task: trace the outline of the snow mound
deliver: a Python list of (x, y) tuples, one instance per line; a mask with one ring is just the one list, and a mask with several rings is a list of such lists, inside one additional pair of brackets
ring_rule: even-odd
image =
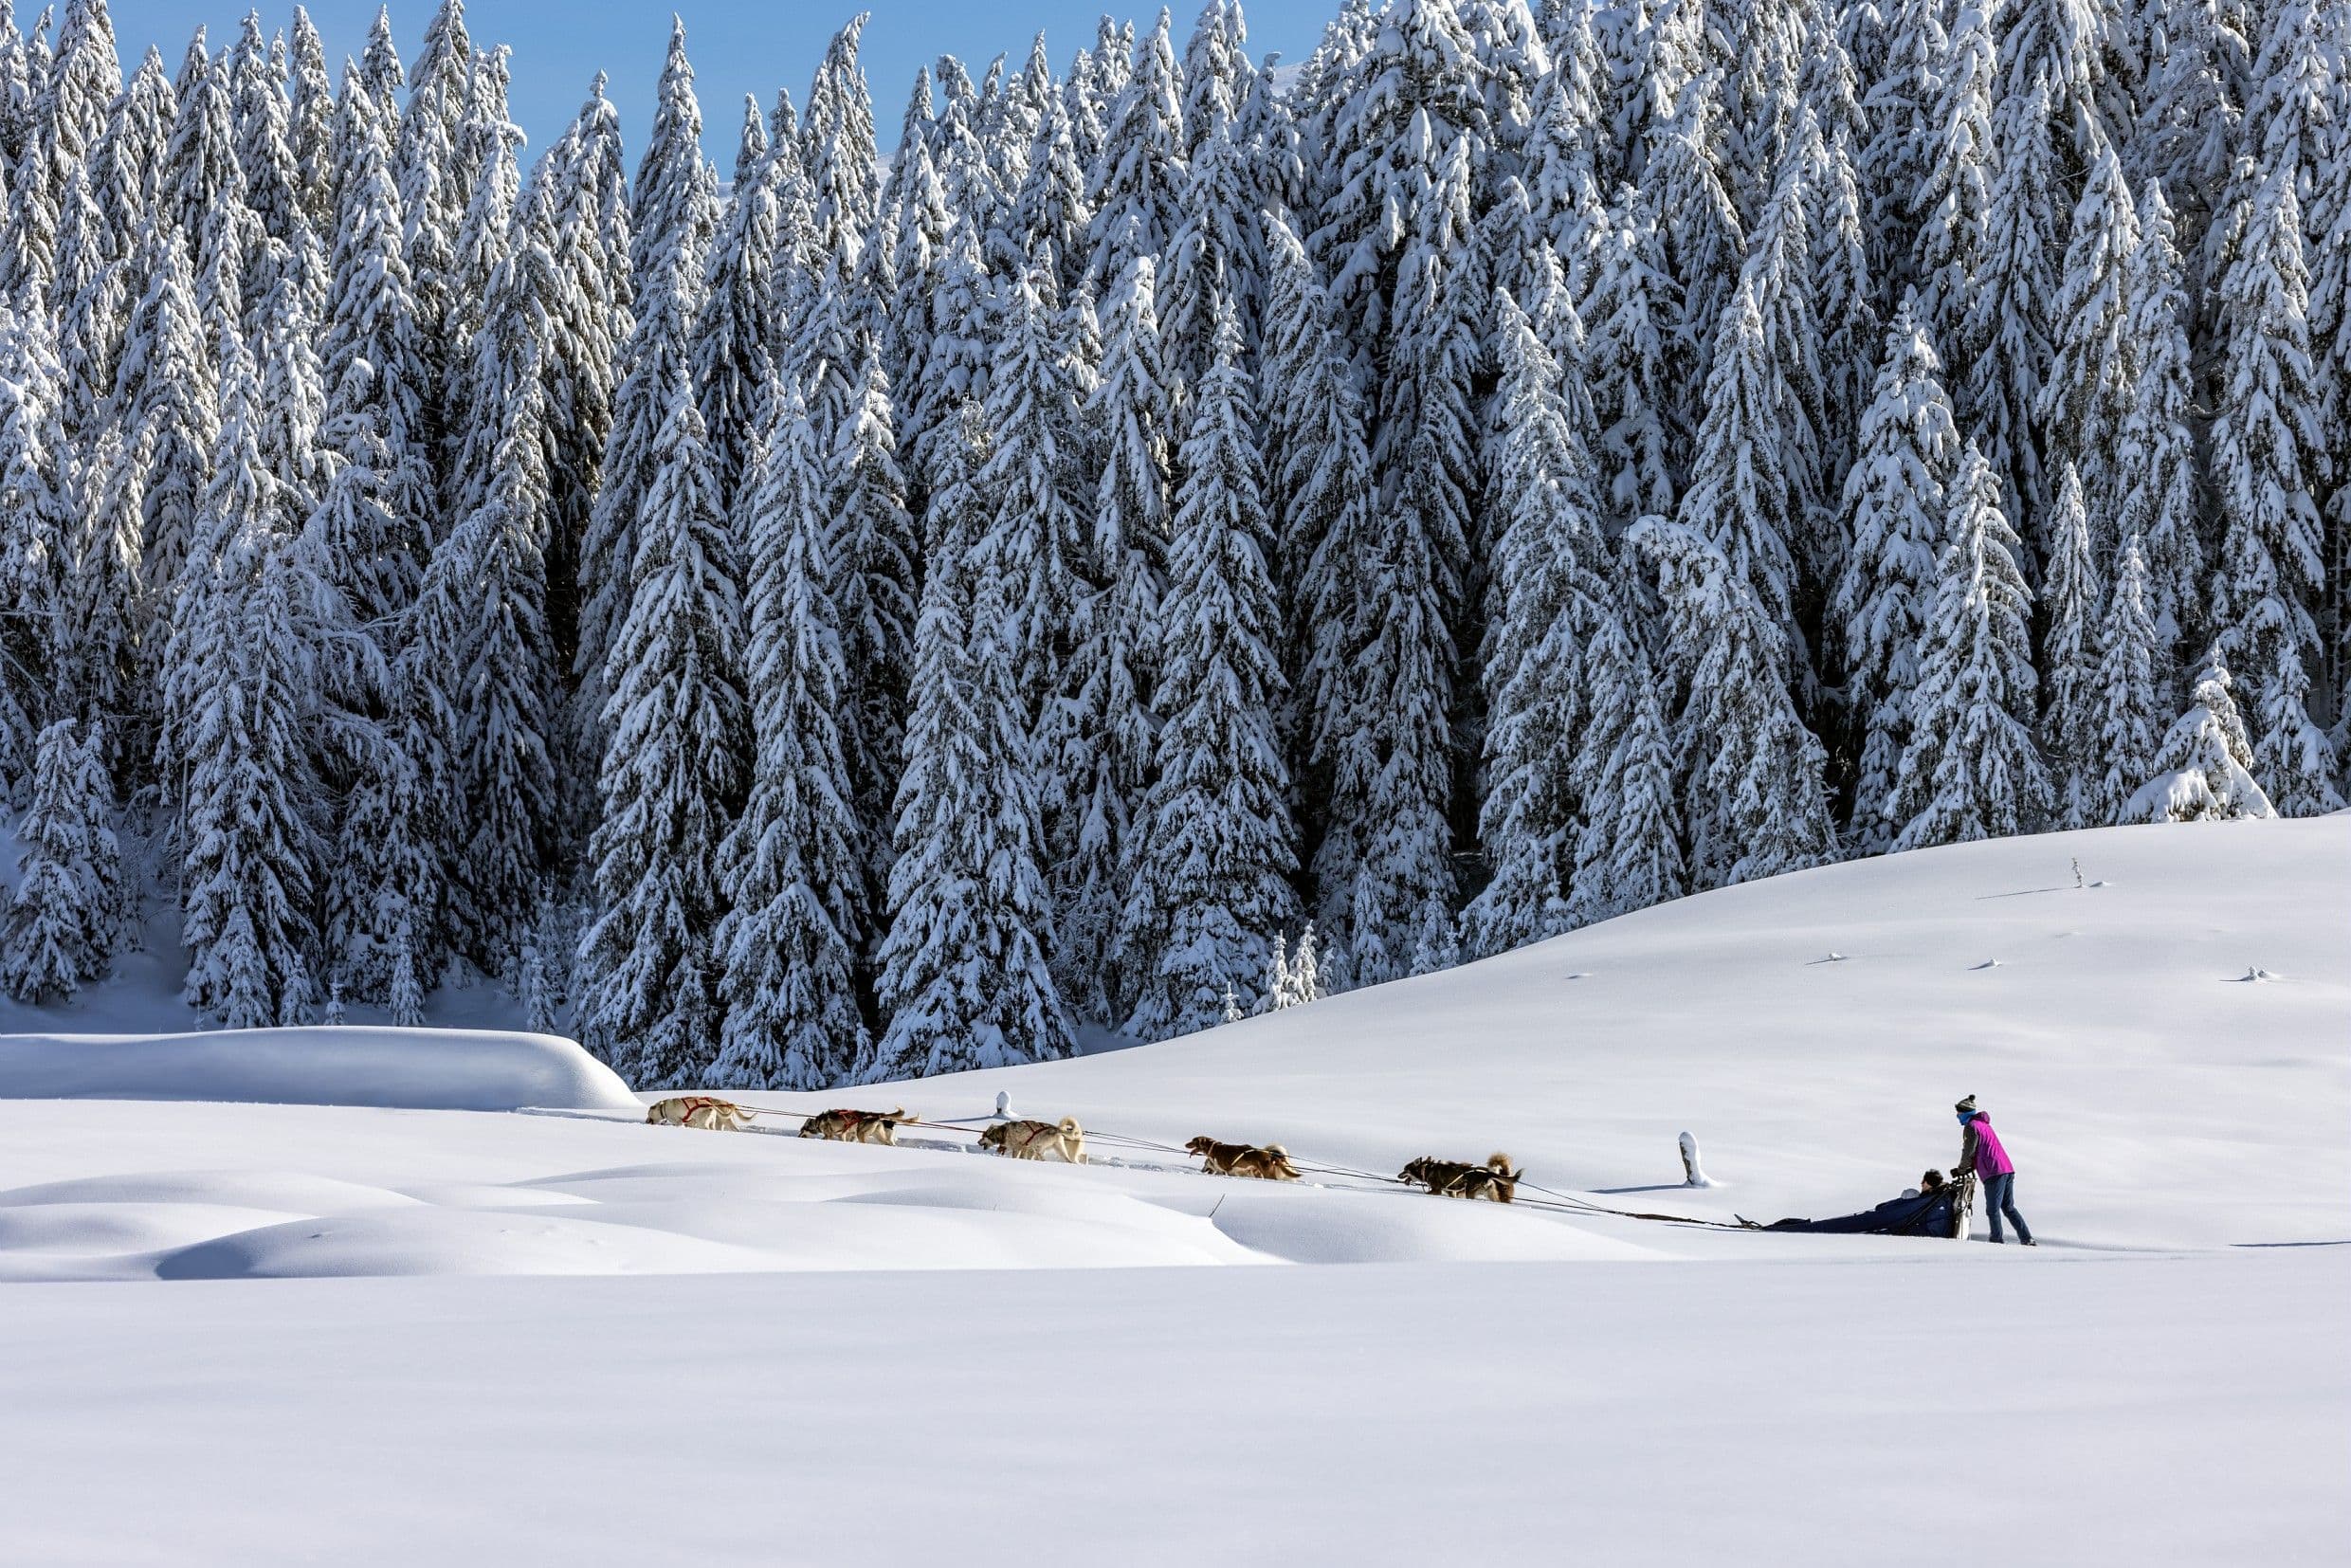
[(345, 1026), (142, 1035), (0, 1034), (0, 1099), (94, 1099), (228, 1102), (487, 1111), (538, 1107), (639, 1110), (641, 1104), (619, 1077), (568, 1039), (531, 1033)]

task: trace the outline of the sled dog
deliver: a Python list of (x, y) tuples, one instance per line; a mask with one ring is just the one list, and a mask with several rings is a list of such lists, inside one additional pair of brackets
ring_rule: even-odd
[(1399, 1174), (1399, 1180), (1424, 1185), (1431, 1194), (1509, 1203), (1514, 1200), (1517, 1184), (1523, 1175), (1522, 1170), (1512, 1168), (1508, 1155), (1496, 1152), (1481, 1167), (1424, 1156), (1407, 1164)]
[(696, 1095), (667, 1098), (655, 1103), (647, 1108), (647, 1124), (666, 1124), (715, 1130), (745, 1130), (753, 1114), (733, 1103), (713, 1097)]
[(1260, 1146), (1221, 1142), (1201, 1135), (1191, 1140), (1186, 1146), (1187, 1152), (1202, 1158), (1207, 1173), (1275, 1180), (1298, 1180), (1300, 1174), (1291, 1163), (1284, 1147), (1278, 1144)]
[(917, 1120), (901, 1106), (887, 1113), (846, 1108), (829, 1109), (810, 1118), (801, 1125), (797, 1137), (844, 1141), (894, 1145), (898, 1128), (901, 1123)]
[(1065, 1117), (1057, 1123), (1030, 1120), (1018, 1120), (992, 1125), (980, 1133), (979, 1146), (1014, 1158), (1042, 1160), (1053, 1156), (1067, 1163), (1084, 1163), (1083, 1130), (1073, 1117)]

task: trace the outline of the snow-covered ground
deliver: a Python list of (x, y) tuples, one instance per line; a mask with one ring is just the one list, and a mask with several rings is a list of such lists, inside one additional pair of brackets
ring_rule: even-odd
[[(930, 1128), (898, 1151), (645, 1126), (569, 1047), (514, 1036), (488, 1049), (522, 1077), (453, 1089), (432, 1041), (355, 1029), (340, 1077), (304, 1062), (305, 1036), (266, 1031), (250, 1079), (212, 1046), (0, 1044), (0, 1095), (160, 1093), (157, 1061), (209, 1051), (176, 1089), (238, 1101), (362, 1099), (368, 1105), (0, 1098), (0, 1560), (36, 1562), (828, 1561), (1427, 1563), (1488, 1559), (1853, 1563), (2351, 1561), (2351, 816), (2034, 837), (1864, 863), (1683, 901), (1486, 963), (1151, 1048), (838, 1096), (742, 1095), (774, 1107), (848, 1102), (973, 1118), (1008, 1092), (1015, 1109), (1145, 1140), (1279, 1139), (1302, 1160), (1390, 1172), (1414, 1154), (1513, 1153), (1536, 1182), (1617, 1207), (1764, 1219), (1864, 1207), (1957, 1157), (1953, 1100), (1977, 1093), (2014, 1152), (2039, 1249), (1688, 1229), (1330, 1187), (1276, 1188), (1200, 1176), (1154, 1153), (1100, 1145), (1090, 1170), (984, 1160)], [(1718, 1186), (1681, 1191), (1674, 1136), (1688, 1129)], [(535, 1111), (387, 1109), (532, 1100)]]

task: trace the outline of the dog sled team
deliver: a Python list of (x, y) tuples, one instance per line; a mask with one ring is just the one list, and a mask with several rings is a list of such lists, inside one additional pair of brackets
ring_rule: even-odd
[[(1758, 1229), (1965, 1237), (1969, 1213), (1979, 1191), (1985, 1202), (1994, 1244), (2004, 1242), (2003, 1221), (2014, 1225), (2022, 1246), (2036, 1245), (2014, 1201), (2015, 1165), (1972, 1094), (1953, 1106), (1964, 1133), (1960, 1159), (1948, 1173), (1928, 1169), (1917, 1186), (1871, 1210), (1830, 1220), (1787, 1219)], [(1423, 1156), (1407, 1163), (1394, 1179), (1439, 1196), (1511, 1204), (1525, 1173), (1499, 1151), (1479, 1165)], [(1073, 1116), (1054, 1121), (1008, 1118), (1000, 1096), (997, 1120), (978, 1134), (980, 1149), (1010, 1158), (1086, 1164), (1084, 1130)], [(1282, 1145), (1226, 1142), (1204, 1135), (1191, 1139), (1185, 1147), (1208, 1174), (1273, 1181), (1300, 1181), (1302, 1173)], [(901, 1106), (887, 1112), (834, 1107), (805, 1118), (798, 1137), (895, 1146), (900, 1126), (923, 1124)], [(745, 1130), (760, 1110), (704, 1094), (665, 1098), (647, 1107), (647, 1123), (713, 1130)], [(1685, 1136), (1684, 1162), (1694, 1170), (1694, 1154)]]

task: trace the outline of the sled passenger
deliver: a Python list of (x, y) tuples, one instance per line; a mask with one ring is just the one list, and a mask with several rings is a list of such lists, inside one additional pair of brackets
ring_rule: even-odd
[(1977, 1109), (1972, 1094), (1955, 1104), (1955, 1112), (1964, 1130), (1961, 1159), (1951, 1171), (1955, 1180), (1972, 1170), (1980, 1181), (1991, 1227), (1991, 1242), (2003, 1244), (2003, 1216), (2014, 1225), (2021, 1245), (2036, 1246), (2026, 1222), (2014, 1204), (2014, 1166), (1985, 1114)]

